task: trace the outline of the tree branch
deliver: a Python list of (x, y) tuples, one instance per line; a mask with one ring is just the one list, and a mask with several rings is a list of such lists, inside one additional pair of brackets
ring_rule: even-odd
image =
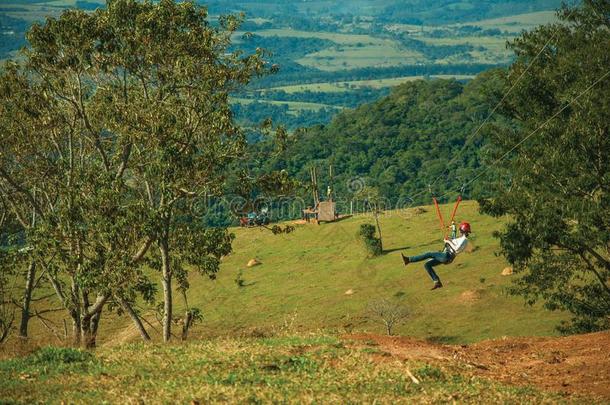
[[(586, 262), (589, 269), (596, 277), (602, 286), (610, 296), (610, 287), (606, 283), (606, 282), (599, 272), (595, 268), (594, 264), (590, 262), (586, 256), (582, 253), (579, 253), (580, 257)], [(598, 254), (593, 249), (587, 248), (587, 252), (588, 251), (599, 260), (600, 260), (606, 261)]]
[(96, 302), (90, 307), (84, 309), (85, 313), (84, 312), (84, 317), (96, 315), (95, 314), (100, 312), (110, 296), (110, 294), (106, 293), (98, 295)]
[(37, 212), (41, 217), (44, 217), (42, 211), (36, 202), (30, 191), (26, 189), (19, 184), (0, 166), (0, 177), (4, 178), (7, 183), (16, 190), (26, 196), (32, 206)]
[(120, 179), (123, 175), (124, 171), (126, 170), (128, 161), (131, 153), (132, 148), (132, 144), (131, 142), (126, 145), (125, 145), (121, 154), (121, 163), (117, 171), (117, 173), (115, 177), (116, 180)]
[[(66, 309), (67, 309), (67, 303), (65, 295), (62, 289), (61, 285), (58, 280), (54, 278), (51, 274), (47, 272), (47, 277), (51, 283), (58, 297)], [(46, 267), (45, 265), (45, 269), (46, 271)]]
[(147, 252), (151, 245), (153, 241), (153, 239), (152, 238), (148, 238), (138, 251), (132, 258), (132, 261), (134, 264), (141, 260)]

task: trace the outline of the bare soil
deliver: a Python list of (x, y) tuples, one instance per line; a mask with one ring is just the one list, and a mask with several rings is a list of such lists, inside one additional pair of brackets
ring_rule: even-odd
[(375, 345), (382, 351), (382, 355), (375, 358), (381, 362), (394, 358), (420, 360), (436, 363), (449, 363), (459, 366), (465, 366), (473, 375), (498, 381), (511, 385), (534, 386), (544, 390), (599, 398), (610, 401), (610, 332), (597, 333), (562, 337), (533, 337), (507, 338), (485, 341), (470, 345), (441, 345), (406, 337), (394, 337), (374, 335), (348, 335), (343, 338), (358, 346)]

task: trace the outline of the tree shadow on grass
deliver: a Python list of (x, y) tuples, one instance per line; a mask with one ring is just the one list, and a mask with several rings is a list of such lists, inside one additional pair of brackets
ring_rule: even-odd
[(257, 284), (257, 282), (255, 281), (253, 282), (245, 283), (245, 282), (242, 284), (238, 286), (241, 288), (243, 288), (253, 286)]
[(382, 255), (384, 255), (398, 251), (400, 251), (405, 250), (410, 248), (410, 246), (406, 246), (402, 247), (389, 249), (385, 249), (382, 251)]

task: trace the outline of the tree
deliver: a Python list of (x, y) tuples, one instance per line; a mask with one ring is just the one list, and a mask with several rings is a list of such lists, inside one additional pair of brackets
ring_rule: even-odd
[(366, 223), (365, 224), (361, 224), (358, 232), (358, 236), (363, 240), (366, 249), (368, 257), (375, 257), (380, 255), (383, 253), (381, 239), (376, 237), (375, 233), (376, 229), (374, 225)]
[(388, 336), (391, 336), (394, 327), (405, 320), (409, 315), (408, 309), (401, 303), (397, 301), (393, 301), (386, 299), (379, 299), (369, 303), (367, 311), (372, 320), (379, 323), (382, 323), (386, 329)]
[(177, 3), (172, 0), (163, 0), (156, 4), (131, 0), (109, 1), (106, 10), (98, 13), (98, 22), (105, 24), (100, 33), (100, 69), (108, 74), (108, 79), (98, 90), (97, 99), (106, 129), (119, 138), (116, 143), (124, 153), (130, 191), (146, 213), (146, 233), (157, 248), (149, 263), (160, 270), (163, 289), (163, 339), (170, 340), (173, 311), (172, 281), (176, 278), (183, 293), (188, 288), (187, 269), (192, 265), (201, 273), (213, 277), (219, 268), (220, 257), (229, 253), (232, 237), (225, 229), (207, 229), (199, 223), (193, 208), (193, 201), (221, 193), (226, 168), (244, 152), (245, 139), (239, 128), (233, 124), (228, 94), (246, 84), (253, 76), (267, 71), (262, 49), (246, 57), (240, 52), (228, 52), (232, 35), (242, 20), (233, 16), (220, 18), (220, 28), (214, 28), (208, 23), (206, 10), (190, 2)]
[[(27, 246), (37, 263), (44, 264), (44, 271), (73, 322), (74, 340), (93, 347), (103, 307), (127, 311), (146, 339), (147, 335), (132, 306), (138, 293), (150, 302), (154, 297), (154, 288), (141, 267), (144, 258), (161, 270), (164, 289), (164, 339), (169, 340), (172, 314), (172, 278), (176, 277), (183, 292), (188, 287), (186, 265), (194, 265), (202, 273), (212, 276), (218, 269), (220, 257), (229, 253), (232, 237), (225, 229), (209, 230), (199, 224), (190, 202), (220, 192), (224, 168), (243, 152), (244, 136), (233, 124), (227, 94), (266, 69), (262, 50), (251, 56), (226, 52), (240, 19), (233, 17), (221, 18), (221, 28), (210, 27), (205, 10), (192, 4), (165, 0), (157, 4), (127, 0), (109, 1), (106, 9), (89, 14), (78, 10), (67, 10), (57, 19), (51, 18), (43, 25), (35, 24), (27, 35), (32, 47), (24, 51), (26, 72), (13, 65), (3, 80), (2, 149), (0, 153), (0, 192), (17, 219), (36, 217), (36, 227), (23, 221)], [(147, 256), (152, 245), (157, 246), (159, 254)]]
[[(15, 309), (12, 300), (12, 292), (10, 288), (9, 279), (13, 275), (9, 267), (11, 264), (5, 249), (4, 250), (0, 244), (0, 345), (8, 338), (11, 331), (12, 330), (15, 317)], [(2, 212), (2, 218), (0, 218), (0, 230), (2, 228), (5, 217)]]
[[(30, 308), (34, 291), (37, 284), (36, 275), (36, 262), (28, 247), (24, 246), (36, 228), (40, 216), (45, 210), (41, 204), (40, 191), (37, 187), (34, 167), (40, 168), (37, 161), (32, 161), (30, 136), (35, 133), (40, 133), (45, 130), (33, 116), (39, 115), (45, 101), (15, 63), (7, 63), (0, 78), (0, 200), (3, 209), (0, 230), (10, 217), (14, 222), (10, 228), (14, 236), (6, 240), (10, 255), (11, 272), (25, 276), (25, 285), (19, 305), (21, 314), (19, 326), (19, 336), (27, 339), (29, 321), (32, 316)], [(19, 246), (23, 253), (16, 253)], [(29, 163), (21, 165), (27, 159)], [(43, 171), (49, 171), (46, 166)]]
[[(127, 203), (129, 193), (124, 177), (124, 150), (114, 143), (96, 116), (95, 99), (100, 68), (91, 64), (98, 42), (92, 16), (83, 12), (65, 12), (58, 20), (50, 19), (45, 26), (35, 25), (27, 35), (32, 45), (25, 53), (25, 70), (14, 64), (8, 66), (2, 80), (2, 153), (0, 161), (0, 192), (25, 232), (25, 243), (35, 265), (41, 265), (64, 307), (72, 317), (74, 341), (90, 346), (94, 345), (102, 310), (109, 299), (126, 288), (138, 288), (143, 274), (134, 269), (135, 262), (141, 259), (151, 242), (141, 241), (142, 211), (136, 205)], [(22, 313), (29, 314), (25, 299), (30, 299), (35, 266), (31, 264)], [(137, 244), (143, 245), (139, 250), (134, 250)]]
[(509, 162), (502, 162), (504, 181), (496, 185), (496, 194), (493, 200), (481, 202), (483, 211), (496, 216), (510, 215), (511, 220), (499, 235), (503, 254), (521, 276), (512, 287), (512, 293), (523, 295), (530, 304), (541, 299), (550, 310), (568, 310), (573, 316), (571, 323), (561, 325), (560, 330), (567, 332), (594, 331), (610, 327), (610, 169), (610, 100), (607, 95), (610, 88), (610, 4), (606, 1), (588, 0), (576, 9), (563, 8), (558, 14), (562, 22), (543, 26), (518, 38), (511, 44), (518, 58), (509, 70), (508, 86), (516, 85), (504, 106), (506, 114), (519, 122), (517, 129), (496, 131), (496, 136), (491, 139), (498, 159), (509, 156)]

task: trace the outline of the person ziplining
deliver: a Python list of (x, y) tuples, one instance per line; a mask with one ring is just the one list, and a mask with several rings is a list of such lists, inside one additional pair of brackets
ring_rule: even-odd
[(434, 283), (432, 290), (444, 287), (433, 267), (442, 264), (450, 264), (455, 258), (459, 254), (466, 248), (468, 241), (468, 236), (471, 232), (471, 225), (467, 222), (462, 222), (459, 227), (460, 237), (456, 237), (455, 232), (455, 225), (454, 218), (460, 203), (462, 199), (460, 194), (457, 200), (451, 218), (451, 227), (452, 233), (451, 238), (447, 237), (445, 224), (437, 200), (434, 196), (433, 199), (440, 222), (441, 230), (445, 232), (444, 239), (445, 244), (443, 250), (439, 252), (428, 252), (414, 256), (406, 256), (401, 253), (402, 260), (405, 266), (411, 263), (429, 260), (423, 265)]
[(462, 222), (459, 227), (460, 237), (453, 239), (444, 239), (445, 246), (443, 250), (439, 252), (427, 252), (420, 255), (412, 256), (405, 256), (401, 253), (402, 258), (405, 266), (411, 263), (417, 262), (429, 259), (424, 265), (424, 267), (433, 281), (434, 283), (432, 290), (444, 287), (438, 275), (434, 270), (434, 266), (441, 264), (449, 264), (454, 260), (456, 256), (464, 250), (468, 242), (468, 236), (471, 232), (471, 228), (469, 222)]

